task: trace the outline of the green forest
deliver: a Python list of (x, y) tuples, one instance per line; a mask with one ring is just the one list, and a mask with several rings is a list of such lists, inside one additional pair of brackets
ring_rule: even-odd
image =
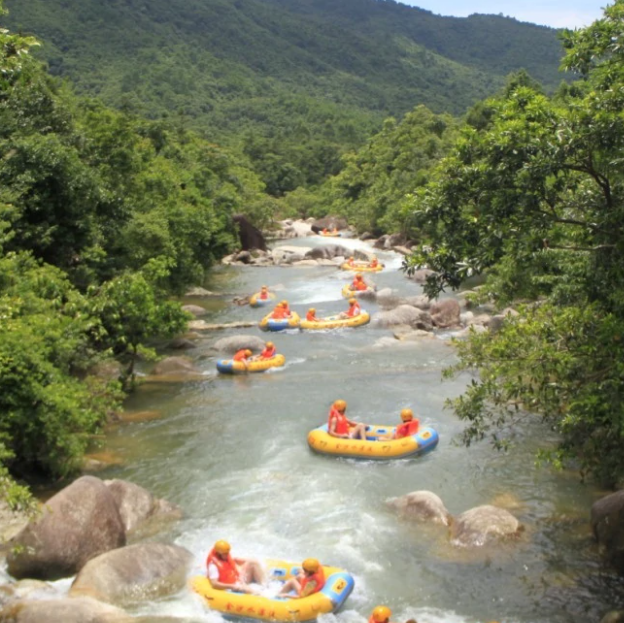
[[(447, 374), (475, 368), (481, 375), (452, 406), (467, 423), (465, 443), (488, 437), (505, 448), (518, 420), (545, 419), (560, 435), (561, 445), (545, 457), (559, 466), (573, 459), (585, 474), (613, 486), (624, 477), (623, 351), (622, 266), (622, 165), (624, 68), (621, 47), (624, 0), (617, 0), (591, 28), (562, 33), (500, 17), (443, 18), (389, 1), (251, 0), (143, 3), (139, 0), (109, 3), (36, 0), (9, 3), (0, 36), (0, 485), (15, 505), (27, 500), (28, 491), (15, 483), (34, 477), (63, 478), (79, 470), (84, 453), (132, 385), (136, 358), (153, 356), (150, 341), (182, 332), (188, 319), (175, 299), (188, 285), (200, 283), (207, 269), (236, 246), (235, 212), (264, 228), (277, 216), (342, 215), (362, 233), (402, 232), (420, 243), (405, 269), (433, 268), (425, 290), (433, 297), (477, 274), (487, 278), (478, 295), (502, 308), (513, 303), (522, 313), (494, 334), (474, 335), (458, 345), (461, 362)], [(119, 381), (107, 383), (92, 371), (111, 358), (123, 363)], [(561, 58), (564, 71), (579, 81), (562, 83)]]

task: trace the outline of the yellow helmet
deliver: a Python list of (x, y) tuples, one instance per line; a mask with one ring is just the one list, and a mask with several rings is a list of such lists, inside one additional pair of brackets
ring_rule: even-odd
[(348, 302), (349, 302), (350, 305), (352, 305), (356, 303), (357, 303), (357, 299), (355, 298), (350, 298)]
[(245, 355), (248, 357), (252, 355), (253, 354), (251, 350), (250, 349), (246, 349), (245, 351)]
[(314, 308), (309, 308), (308, 312), (311, 313), (315, 313), (316, 309)]
[(351, 256), (350, 255), (349, 260), (354, 260), (354, 258), (355, 257)]
[(314, 573), (319, 570), (320, 564), (318, 560), (313, 558), (309, 558), (303, 561), (302, 566), (303, 570)]
[(345, 401), (341, 399), (335, 401), (333, 406), (339, 411), (343, 411), (347, 409), (347, 405), (346, 401)]
[(274, 343), (269, 341), (265, 343), (265, 347), (269, 348), (273, 348), (274, 347)]
[(413, 412), (410, 408), (405, 408), (400, 412), (400, 416), (403, 421), (408, 421), (412, 419), (413, 419)]
[(282, 306), (286, 306), (288, 305), (288, 301), (286, 300), (282, 300), (281, 303)]
[(219, 554), (224, 555), (229, 553), (231, 548), (230, 544), (226, 541), (224, 540), (220, 540), (215, 543), (214, 548), (215, 552)]
[(391, 610), (385, 606), (378, 606), (372, 611), (372, 616), (373, 620), (377, 623), (383, 623), (388, 620), (392, 614)]

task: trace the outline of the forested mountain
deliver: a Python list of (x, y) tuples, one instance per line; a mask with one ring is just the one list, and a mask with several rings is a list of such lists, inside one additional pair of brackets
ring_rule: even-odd
[(469, 105), (499, 89), (508, 73), (523, 67), (549, 89), (562, 81), (557, 69), (562, 52), (555, 30), (497, 16), (474, 15), (467, 19), (437, 16), (427, 11), (386, 0), (114, 0), (8, 0), (10, 29), (34, 34), (45, 43), (41, 51), (53, 74), (69, 77), (81, 92), (102, 96), (105, 102), (150, 116), (182, 113), (197, 127), (205, 128), (219, 140), (251, 130), (267, 135), (288, 134), (289, 138), (305, 142), (313, 135), (347, 146), (359, 143), (388, 115), (401, 115), (421, 103), (435, 112), (463, 113)]

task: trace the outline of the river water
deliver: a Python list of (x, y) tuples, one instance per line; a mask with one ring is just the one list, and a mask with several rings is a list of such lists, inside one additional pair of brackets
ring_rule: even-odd
[[(602, 569), (588, 529), (589, 506), (602, 492), (580, 483), (578, 474), (535, 467), (534, 452), (554, 441), (547, 429), (520, 430), (515, 447), (507, 454), (498, 453), (485, 442), (466, 448), (455, 441), (464, 426), (444, 405), (446, 399), (460, 394), (470, 378), (467, 374), (450, 381), (441, 381), (441, 370), (456, 360), (447, 333), (406, 345), (392, 339), (390, 331), (365, 327), (340, 331), (270, 334), (287, 361), (283, 369), (239, 378), (216, 375), (216, 353), (209, 347), (219, 338), (236, 333), (261, 334), (257, 328), (208, 333), (189, 354), (203, 373), (201, 379), (179, 384), (147, 383), (127, 402), (127, 410), (159, 410), (162, 418), (115, 428), (107, 437), (107, 448), (121, 457), (124, 465), (108, 468), (100, 477), (128, 479), (181, 506), (186, 517), (160, 539), (171, 540), (195, 553), (195, 573), (202, 573), (206, 553), (216, 539), (228, 539), (237, 555), (297, 560), (312, 556), (352, 572), (357, 586), (339, 614), (324, 617), (324, 623), (364, 623), (374, 605), (389, 604), (398, 623), (414, 617), (420, 623), (478, 623), (494, 620), (507, 623), (560, 623), (597, 621), (622, 598), (622, 580)], [(306, 444), (307, 431), (326, 420), (329, 405), (338, 397), (347, 400), (349, 417), (375, 423), (396, 423), (401, 407), (412, 407), (423, 424), (437, 428), (441, 440), (436, 450), (420, 458), (387, 463), (340, 460), (311, 454)], [(312, 304), (322, 316), (347, 308), (339, 292), (349, 275), (330, 267), (303, 268), (289, 267), (215, 269), (206, 287), (229, 295), (189, 301), (209, 308), (208, 322), (260, 319), (265, 312), (229, 304), (233, 294), (252, 294), (263, 284), (283, 287), (283, 296), (300, 315)], [(437, 493), (453, 515), (489, 502), (508, 508), (527, 528), (520, 540), (483, 551), (469, 552), (450, 547), (446, 531), (400, 520), (384, 503), (387, 498), (422, 489)], [(199, 598), (186, 591), (172, 598), (140, 607), (135, 613), (157, 613), (213, 622), (221, 621), (220, 615), (206, 611)], [(421, 290), (400, 272), (401, 257), (393, 253), (379, 253), (389, 269), (373, 277), (379, 287), (394, 287), (409, 296)], [(327, 243), (319, 237), (286, 243), (309, 246)], [(366, 247), (361, 241), (341, 240), (341, 244)], [(365, 310), (377, 311), (375, 304), (364, 303)]]

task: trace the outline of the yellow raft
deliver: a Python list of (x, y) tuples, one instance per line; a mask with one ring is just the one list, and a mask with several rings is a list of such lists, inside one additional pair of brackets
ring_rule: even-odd
[(262, 319), (259, 324), (259, 329), (267, 331), (281, 331), (286, 329), (299, 327), (300, 321), (299, 315), (295, 312), (291, 310), (291, 317), (284, 319), (276, 319), (272, 318), (272, 314), (269, 314)]
[(381, 272), (384, 268), (384, 264), (379, 264), (374, 268), (367, 264), (360, 264), (356, 263), (352, 266), (346, 262), (341, 265), (341, 270), (348, 270), (356, 272)]
[(268, 304), (276, 298), (276, 294), (268, 292), (268, 299), (260, 299), (260, 292), (259, 292), (252, 295), (249, 299), (249, 303), (251, 307), (259, 307), (264, 306)]
[(392, 435), (396, 429), (392, 426), (374, 425), (366, 425), (367, 440), (349, 439), (344, 439), (331, 436), (328, 432), (328, 427), (327, 423), (312, 430), (308, 435), (308, 443), (311, 449), (317, 453), (349, 458), (381, 460), (398, 459), (421, 455), (434, 449), (439, 441), (438, 433), (433, 428), (423, 427), (413, 435), (395, 440), (377, 440), (378, 435)]
[(370, 320), (370, 316), (367, 311), (362, 311), (359, 315), (349, 318), (341, 318), (337, 315), (324, 318), (317, 321), (300, 320), (300, 329), (312, 330), (331, 329), (347, 327), (357, 327), (367, 324)]
[[(207, 578), (203, 576), (197, 576), (191, 579), (191, 588), (205, 600), (206, 606), (222, 613), (227, 618), (236, 617), (269, 621), (289, 621), (302, 622), (315, 620), (319, 615), (338, 612), (353, 589), (354, 581), (351, 575), (339, 568), (323, 565), (326, 581), (322, 590), (307, 597), (293, 599), (282, 597), (266, 597), (224, 590), (214, 589)], [(300, 564), (276, 560), (267, 561), (270, 580), (286, 581), (301, 572)]]
[(362, 291), (353, 289), (351, 288), (350, 284), (346, 284), (342, 289), (342, 297), (347, 298), (357, 297), (363, 294), (369, 293), (374, 290), (370, 286), (365, 290)]
[(284, 366), (285, 358), (282, 354), (278, 354), (269, 359), (262, 359), (250, 361), (246, 364), (240, 361), (228, 360), (218, 360), (216, 365), (218, 372), (225, 374), (242, 374), (256, 372), (263, 372), (271, 368)]

